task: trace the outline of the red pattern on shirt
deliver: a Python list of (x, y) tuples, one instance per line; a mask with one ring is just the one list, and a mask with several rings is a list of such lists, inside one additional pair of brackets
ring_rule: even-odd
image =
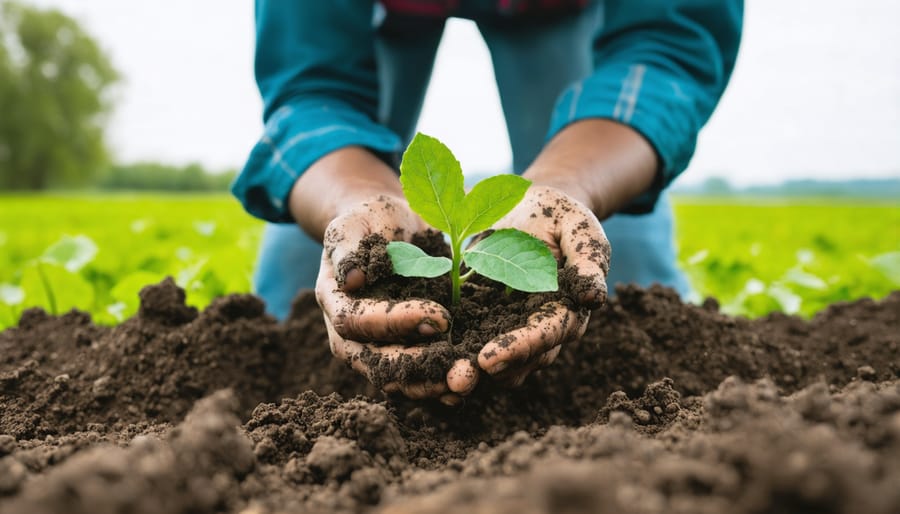
[[(459, 6), (460, 0), (381, 0), (382, 5), (389, 11), (409, 15), (446, 18), (452, 15)], [(514, 15), (534, 13), (541, 13), (584, 8), (590, 0), (497, 0), (497, 13), (505, 15)]]

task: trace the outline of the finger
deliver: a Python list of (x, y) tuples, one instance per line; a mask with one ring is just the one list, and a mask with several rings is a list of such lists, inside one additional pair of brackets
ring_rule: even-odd
[(352, 268), (345, 273), (344, 284), (341, 290), (348, 292), (360, 289), (366, 284), (366, 276), (364, 272), (358, 268)]
[[(369, 353), (373, 355), (370, 359), (374, 362), (378, 357), (395, 361), (406, 355), (412, 358), (418, 357), (423, 350), (419, 347), (406, 347), (398, 345), (384, 346), (378, 346), (360, 343), (342, 338), (334, 329), (330, 322), (326, 317), (326, 326), (334, 355), (350, 365), (352, 369), (367, 377), (369, 381), (378, 386), (378, 382), (384, 382), (384, 378), (375, 377), (368, 363), (362, 358), (364, 353)], [(387, 382), (380, 386), (385, 393), (401, 393), (410, 399), (419, 400), (429, 398), (439, 398), (446, 395), (449, 391), (447, 382), (425, 382), (409, 384), (402, 384), (397, 377), (390, 377)]]
[(378, 362), (379, 358), (395, 361), (405, 356), (415, 358), (421, 355), (422, 347), (409, 347), (398, 345), (377, 346), (370, 344), (366, 344), (344, 338), (339, 335), (330, 320), (326, 317), (325, 322), (333, 355), (343, 361), (353, 369), (366, 377), (372, 382), (387, 392), (402, 391), (404, 386), (392, 384), (397, 381), (397, 377), (390, 377), (386, 380), (382, 377), (375, 377), (368, 363)]
[(511, 387), (520, 387), (531, 373), (537, 370), (545, 367), (552, 363), (560, 353), (562, 346), (560, 345), (536, 357), (531, 359), (521, 367), (508, 369), (503, 373), (494, 376), (495, 379), (502, 384)]
[(410, 211), (403, 200), (385, 195), (381, 195), (359, 205), (352, 210), (333, 220), (326, 229), (323, 240), (326, 255), (334, 266), (337, 282), (344, 291), (353, 291), (364, 286), (367, 279), (365, 272), (346, 260), (359, 250), (359, 243), (368, 236), (378, 234), (388, 240), (408, 240), (416, 230), (423, 228), (420, 219)]
[(336, 329), (343, 337), (366, 342), (400, 342), (417, 336), (428, 337), (446, 332), (449, 328), (449, 313), (437, 303), (421, 299), (411, 300), (396, 303), (370, 299), (357, 299), (339, 306), (332, 306), (333, 316), (332, 320)]
[(448, 393), (447, 384), (430, 382), (420, 383), (403, 386), (400, 382), (394, 381), (386, 384), (382, 386), (382, 391), (388, 394), (400, 393), (411, 399), (419, 400), (429, 398), (438, 398), (445, 403), (445, 397), (449, 400), (453, 399), (450, 397), (459, 398), (459, 396), (453, 393)]
[(358, 341), (387, 342), (400, 342), (416, 336), (427, 337), (446, 332), (450, 326), (450, 314), (444, 307), (435, 302), (418, 299), (394, 303), (389, 301), (366, 298), (354, 299), (338, 289), (333, 270), (324, 254), (316, 286), (317, 300), (325, 315), (333, 324), (334, 328), (341, 337)]
[(580, 280), (575, 284), (573, 293), (582, 305), (593, 308), (605, 303), (607, 292), (606, 277), (608, 273), (611, 249), (605, 234), (598, 220), (592, 213), (585, 211), (582, 216), (568, 216), (563, 219), (559, 244), (567, 268), (574, 268)]
[(437, 398), (442, 396), (448, 392), (446, 383), (426, 382), (424, 383), (410, 384), (405, 386), (401, 386), (400, 391), (407, 397), (414, 400), (420, 400), (428, 398)]
[(478, 365), (493, 376), (519, 363), (527, 363), (531, 357), (548, 351), (566, 341), (576, 338), (580, 328), (579, 315), (557, 302), (551, 302), (542, 306), (540, 311), (531, 315), (526, 326), (496, 337), (486, 344), (478, 355)]
[(459, 395), (465, 396), (471, 393), (474, 389), (478, 382), (480, 375), (479, 371), (471, 360), (467, 359), (458, 359), (447, 373), (447, 383), (450, 391)]
[[(324, 255), (329, 261), (329, 265), (335, 270), (342, 270), (342, 264), (348, 256), (357, 249), (361, 240), (371, 234), (370, 226), (365, 222), (365, 218), (356, 216), (345, 216), (335, 219), (327, 228), (323, 239)], [(335, 280), (342, 283), (342, 290), (350, 292), (365, 286), (365, 275), (359, 268), (345, 269), (342, 277), (340, 272), (335, 272), (335, 276), (341, 280)]]
[(524, 367), (514, 374), (502, 381), (503, 384), (511, 388), (517, 388), (522, 386), (524, 382), (533, 371), (538, 368), (537, 360), (533, 360)]

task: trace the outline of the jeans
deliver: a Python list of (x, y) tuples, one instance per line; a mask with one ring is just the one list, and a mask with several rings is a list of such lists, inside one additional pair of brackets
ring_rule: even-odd
[[(552, 20), (519, 25), (480, 23), (479, 28), (490, 50), (513, 153), (513, 170), (523, 172), (542, 148), (555, 100), (564, 87), (590, 74), (593, 65), (591, 47), (599, 12), (594, 6), (578, 14)], [(375, 47), (379, 79), (379, 121), (408, 141), (412, 138), (443, 29), (442, 23), (416, 28), (414, 34), (404, 28), (410, 25), (385, 23), (377, 38)], [(689, 291), (687, 280), (676, 266), (672, 209), (667, 195), (663, 193), (653, 212), (645, 215), (616, 214), (602, 223), (613, 250), (608, 284), (633, 283), (643, 286), (658, 283), (674, 288), (684, 297)], [(282, 320), (288, 315), (293, 297), (302, 289), (314, 287), (323, 248), (293, 224), (268, 224), (265, 229), (254, 279), (255, 290), (266, 302), (268, 311)]]

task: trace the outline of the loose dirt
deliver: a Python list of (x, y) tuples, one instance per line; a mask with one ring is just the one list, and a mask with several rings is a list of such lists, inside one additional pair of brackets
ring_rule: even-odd
[(439, 512), (615, 512), (619, 513), (900, 512), (900, 291), (880, 301), (864, 300), (833, 305), (809, 321), (777, 314), (754, 321), (722, 315), (713, 299), (700, 306), (684, 305), (670, 289), (622, 287), (608, 305), (593, 312), (588, 330), (579, 343), (566, 346), (555, 364), (528, 379), (520, 389), (502, 390), (485, 380), (461, 408), (385, 398), (329, 353), (324, 325), (312, 294), (300, 295), (286, 324), (276, 323), (253, 295), (223, 297), (201, 313), (184, 305), (184, 294), (169, 280), (143, 290), (140, 314), (116, 327), (95, 327), (87, 314), (74, 311), (56, 318), (36, 309), (25, 312), (18, 327), (0, 333), (0, 513), (134, 513)]

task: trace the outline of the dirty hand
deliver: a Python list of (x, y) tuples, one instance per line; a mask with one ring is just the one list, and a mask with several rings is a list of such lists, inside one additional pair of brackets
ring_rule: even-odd
[(347, 294), (366, 285), (365, 271), (354, 267), (347, 258), (367, 235), (379, 234), (387, 240), (409, 240), (413, 234), (426, 228), (424, 222), (410, 210), (405, 200), (395, 196), (381, 195), (347, 210), (328, 225), (323, 240), (324, 249), (316, 289), (316, 297), (324, 313), (332, 353), (374, 383), (382, 383), (384, 392), (400, 392), (412, 399), (435, 397), (448, 404), (456, 404), (474, 388), (478, 374), (470, 361), (463, 359), (456, 362), (448, 372), (446, 380), (438, 383), (401, 384), (395, 381), (376, 379), (367, 363), (382, 358), (397, 359), (405, 355), (416, 357), (423, 351), (422, 347), (405, 344), (412, 340), (426, 338), (449, 330), (449, 312), (438, 303), (424, 300), (393, 301), (351, 297)]
[(587, 326), (590, 310), (604, 304), (607, 295), (606, 278), (609, 266), (610, 246), (598, 219), (587, 207), (560, 190), (552, 187), (532, 185), (520, 204), (497, 224), (495, 228), (516, 228), (535, 236), (547, 244), (557, 259), (578, 276), (572, 293), (577, 303), (573, 309), (559, 302), (551, 302), (543, 305), (531, 315), (526, 326), (501, 335), (488, 342), (478, 355), (478, 366), (502, 384), (519, 386), (531, 372), (552, 363), (559, 353), (562, 344), (576, 340), (582, 336)]

